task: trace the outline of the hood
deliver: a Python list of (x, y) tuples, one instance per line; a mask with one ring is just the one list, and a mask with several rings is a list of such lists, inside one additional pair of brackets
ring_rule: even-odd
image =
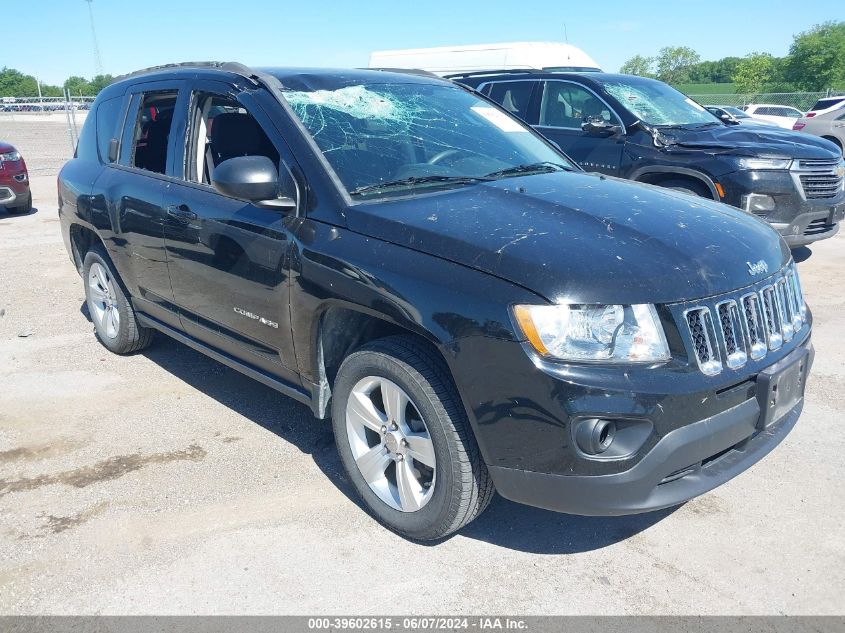
[(351, 230), (480, 270), (527, 288), (553, 302), (586, 303), (669, 303), (715, 295), (744, 287), (763, 277), (749, 274), (750, 265), (763, 260), (772, 274), (790, 260), (790, 251), (772, 228), (762, 221), (733, 207), (646, 185), (591, 174), (560, 172), (506, 179), (396, 200), (358, 204), (347, 208), (347, 221)]
[(663, 129), (660, 134), (671, 143), (666, 149), (671, 152), (674, 147), (689, 149), (710, 150), (717, 153), (757, 157), (778, 157), (802, 159), (829, 159), (838, 158), (837, 152), (832, 151), (830, 144), (823, 139), (773, 126), (748, 125), (742, 124), (737, 125), (712, 127), (699, 130), (689, 130)]

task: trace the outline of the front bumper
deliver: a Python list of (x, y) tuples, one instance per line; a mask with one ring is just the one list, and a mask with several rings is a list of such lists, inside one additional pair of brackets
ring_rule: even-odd
[[(763, 428), (761, 409), (757, 399), (749, 399), (723, 412), (672, 431), (663, 437), (645, 457), (629, 470), (614, 474), (591, 476), (549, 474), (497, 467), (490, 468), (497, 490), (503, 497), (522, 503), (551, 510), (574, 514), (607, 516), (630, 514), (656, 510), (677, 505), (717, 487), (749, 468), (776, 447), (795, 426), (803, 407), (803, 399), (777, 421)], [(804, 354), (808, 355), (808, 365), (812, 363), (812, 344), (793, 351), (791, 355)]]
[(25, 204), (29, 199), (31, 195), (28, 175), (25, 171), (10, 173), (6, 167), (0, 174), (0, 207), (7, 206), (17, 206)]
[(727, 194), (722, 201), (743, 209), (743, 197), (751, 193), (767, 195), (774, 199), (775, 207), (772, 211), (753, 212), (756, 216), (765, 220), (778, 231), (789, 246), (793, 248), (834, 236), (839, 231), (839, 224), (845, 217), (845, 191), (840, 189), (838, 194), (829, 198), (807, 198), (797, 177), (797, 173), (790, 170), (744, 170), (723, 175), (719, 179)]
[[(803, 397), (776, 414), (766, 405), (772, 384), (787, 385), (773, 380), (772, 374), (800, 358), (807, 373), (814, 359), (811, 339), (812, 317), (808, 312), (808, 320), (790, 342), (735, 370), (726, 367), (717, 375), (705, 375), (694, 366), (695, 361), (682, 358), (684, 347), (691, 345), (672, 324), (678, 321), (666, 313), (663, 320), (675, 359), (665, 366), (620, 368), (605, 366), (555, 365), (530, 356), (519, 342), (470, 337), (461, 341), (459, 355), (473, 362), (454, 364), (453, 371), (483, 456), (499, 493), (514, 501), (572, 514), (615, 515), (654, 510), (682, 503), (715, 487), (748, 468), (774, 448), (788, 433), (801, 413)], [(625, 426), (649, 431), (638, 448), (616, 454), (586, 455), (578, 442), (577, 429), (592, 418), (617, 421), (617, 443)], [(679, 304), (672, 309), (679, 314), (688, 306)], [(489, 370), (478, 371), (479, 358)]]

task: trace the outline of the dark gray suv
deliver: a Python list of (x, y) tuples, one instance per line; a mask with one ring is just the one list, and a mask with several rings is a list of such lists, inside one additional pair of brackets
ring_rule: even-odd
[(840, 149), (829, 141), (773, 127), (751, 126), (721, 119), (681, 93), (659, 81), (634, 76), (600, 73), (555, 73), (536, 71), (491, 71), (452, 76), (454, 80), (479, 91), (531, 125), (558, 146), (586, 170), (662, 186), (733, 205), (764, 219), (780, 232), (789, 246), (796, 247), (835, 235), (845, 214), (845, 163)]

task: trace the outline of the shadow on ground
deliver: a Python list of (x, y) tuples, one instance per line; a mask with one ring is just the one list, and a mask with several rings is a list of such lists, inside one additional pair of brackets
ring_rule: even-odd
[[(153, 345), (142, 354), (171, 374), (241, 415), (260, 425), (313, 458), (314, 462), (335, 486), (363, 510), (359, 499), (347, 479), (335, 449), (333, 433), (329, 421), (316, 421), (308, 407), (195, 351), (160, 334)], [(600, 518), (565, 515), (516, 504), (497, 496), (484, 514), (460, 532), (460, 536), (483, 541), (502, 547), (526, 552), (550, 554), (566, 554), (590, 551), (608, 546), (637, 534), (672, 513), (668, 510), (633, 516)]]
[(29, 216), (38, 213), (38, 208), (34, 207), (29, 211), (25, 213), (15, 213), (11, 212), (4, 208), (5, 207), (0, 206), (0, 220), (11, 219)]
[(812, 250), (806, 246), (802, 246), (792, 249), (792, 254), (793, 258), (796, 263), (801, 263), (807, 260), (812, 254)]

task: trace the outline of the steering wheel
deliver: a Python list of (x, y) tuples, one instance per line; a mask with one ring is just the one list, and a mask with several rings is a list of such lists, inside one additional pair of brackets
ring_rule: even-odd
[(435, 155), (427, 161), (427, 164), (432, 165), (436, 165), (446, 158), (453, 155), (461, 153), (456, 149), (448, 149), (440, 152)]

